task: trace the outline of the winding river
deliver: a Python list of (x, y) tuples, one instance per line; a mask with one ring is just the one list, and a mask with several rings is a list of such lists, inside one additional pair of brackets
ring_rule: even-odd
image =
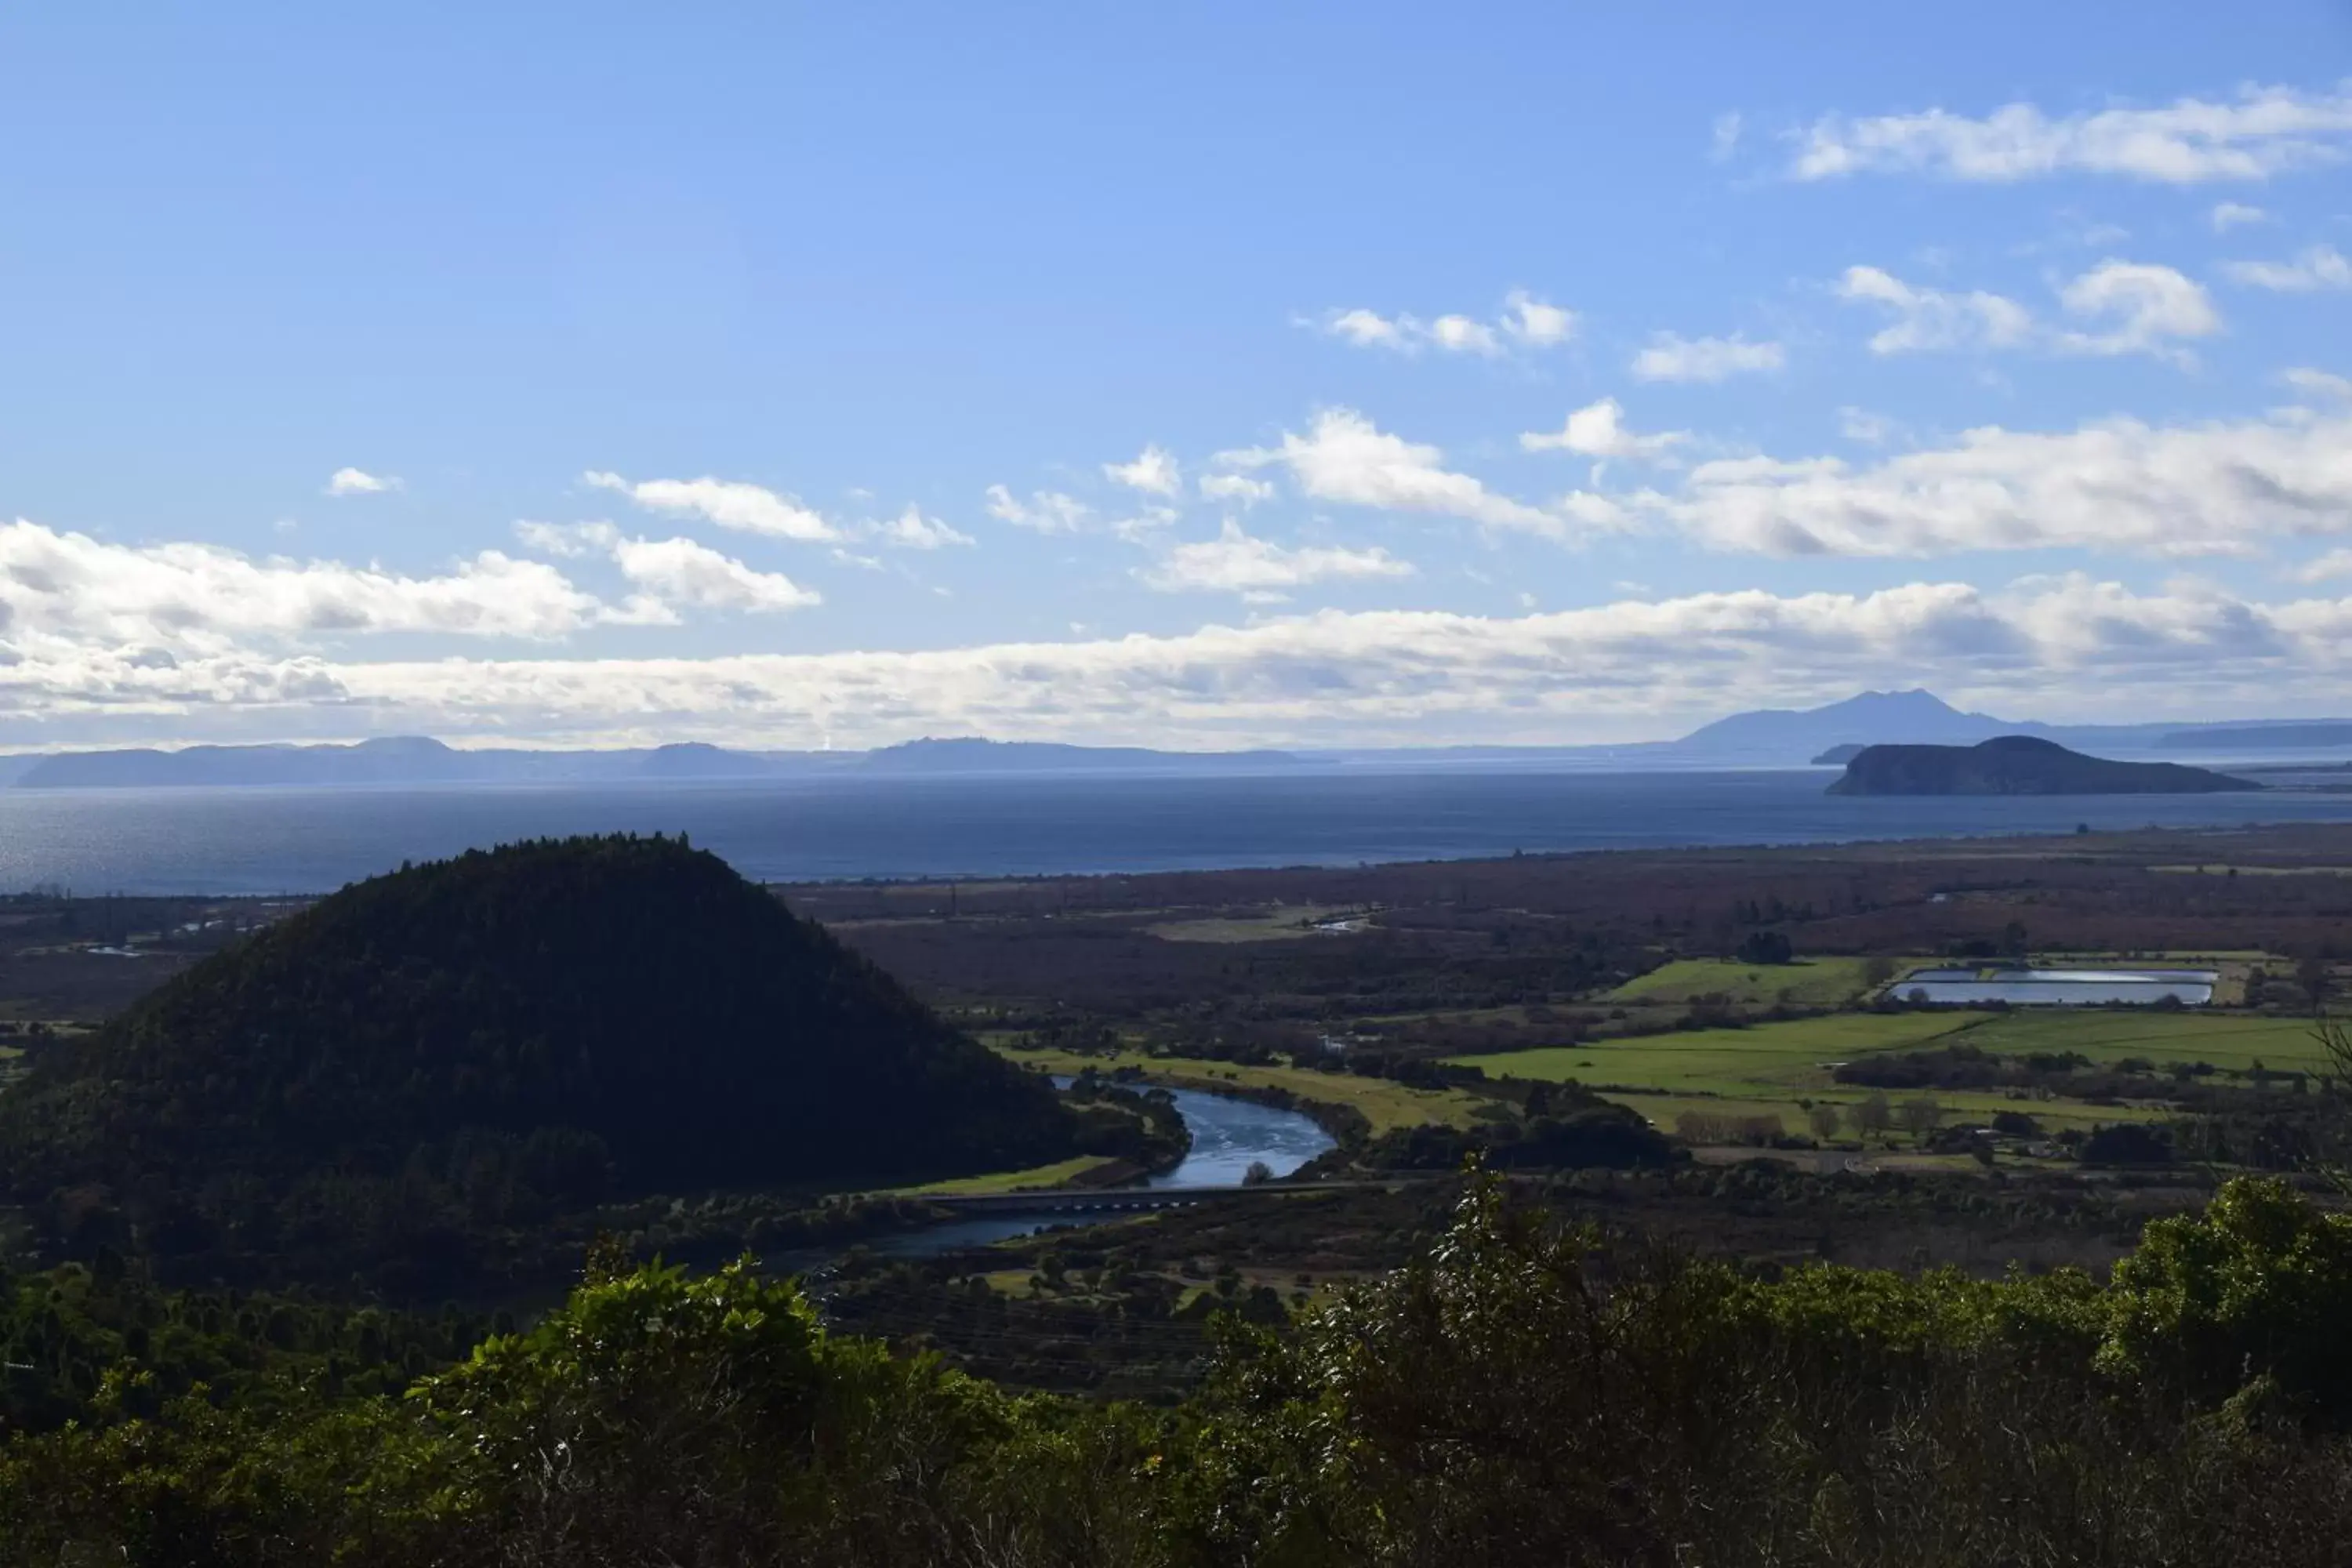
[[(1331, 1136), (1303, 1112), (1278, 1109), (1210, 1091), (1179, 1089), (1170, 1090), (1192, 1135), (1192, 1148), (1179, 1165), (1143, 1183), (1154, 1190), (1229, 1186), (1240, 1184), (1252, 1163), (1263, 1162), (1277, 1176), (1288, 1175), (1335, 1144)], [(1065, 1215), (1000, 1213), (874, 1238), (864, 1245), (876, 1256), (919, 1258), (1028, 1235), (1070, 1223)]]

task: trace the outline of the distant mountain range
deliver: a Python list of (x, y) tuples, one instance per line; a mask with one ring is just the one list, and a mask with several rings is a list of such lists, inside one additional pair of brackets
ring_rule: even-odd
[(2250, 720), (2202, 724), (2053, 725), (1958, 710), (1926, 690), (1866, 692), (1816, 709), (1744, 711), (1707, 724), (1677, 740), (1628, 744), (1199, 752), (932, 737), (865, 752), (748, 751), (693, 742), (631, 750), (556, 751), (455, 748), (426, 737), (390, 737), (350, 744), (200, 746), (0, 756), (0, 785), (43, 788), (259, 785), (290, 786), (535, 783), (643, 783), (853, 774), (874, 776), (1251, 773), (1319, 769), (1527, 769), (1595, 771), (1769, 768), (1842, 764), (1872, 745), (1970, 745), (2002, 735), (2028, 735), (2103, 755), (2193, 752), (2240, 763), (2352, 755), (2352, 720)]

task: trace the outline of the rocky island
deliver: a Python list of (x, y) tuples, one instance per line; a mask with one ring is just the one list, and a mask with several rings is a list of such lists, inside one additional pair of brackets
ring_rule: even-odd
[(1846, 761), (1846, 773), (1828, 786), (1828, 794), (1848, 795), (2074, 795), (2192, 794), (2259, 790), (2262, 784), (2209, 770), (2169, 763), (2135, 763), (2089, 756), (2040, 738), (2010, 734), (1969, 746), (1915, 744), (1872, 745), (1861, 749)]

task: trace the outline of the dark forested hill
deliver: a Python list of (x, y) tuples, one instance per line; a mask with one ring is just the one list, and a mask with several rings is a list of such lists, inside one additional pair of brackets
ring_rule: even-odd
[(2088, 756), (2037, 737), (2009, 734), (1971, 746), (1920, 745), (1870, 745), (1846, 760), (1846, 773), (1828, 787), (1835, 795), (2078, 795), (2183, 794), (2258, 790), (2260, 784), (2202, 769), (2169, 763), (2134, 763)]
[(361, 883), (181, 974), (84, 1042), (59, 1049), (0, 1101), (0, 1177), (24, 1200), (113, 1214), (138, 1244), (168, 1251), (378, 1248), (353, 1230), (408, 1234), (421, 1227), (523, 1223), (612, 1195), (825, 1178), (888, 1178), (1040, 1163), (1068, 1152), (1069, 1122), (1050, 1091), (939, 1020), (884, 973), (711, 856), (669, 839), (619, 837), (529, 843), (410, 868)]

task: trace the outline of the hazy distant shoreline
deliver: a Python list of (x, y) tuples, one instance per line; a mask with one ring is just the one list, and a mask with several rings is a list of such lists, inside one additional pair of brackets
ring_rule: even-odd
[(614, 831), (684, 833), (763, 882), (824, 882), (1098, 875), (1468, 859), (1615, 848), (1745, 847), (2126, 829), (2219, 827), (2275, 823), (2352, 823), (2352, 795), (2275, 793), (2192, 796), (1834, 797), (1822, 793), (1822, 769), (1701, 773), (1303, 771), (1242, 776), (823, 778), (768, 782), (354, 789), (0, 790), (0, 891), (58, 884), (77, 891), (231, 896), (322, 892), (399, 865), (520, 838)]

